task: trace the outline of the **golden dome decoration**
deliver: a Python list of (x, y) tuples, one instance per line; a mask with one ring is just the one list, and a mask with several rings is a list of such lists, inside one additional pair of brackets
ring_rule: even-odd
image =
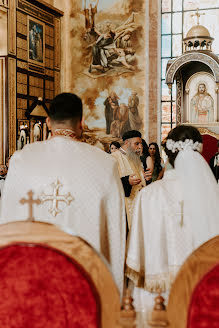
[(199, 17), (205, 14), (199, 14), (198, 9), (197, 9), (196, 13), (190, 16), (197, 16), (197, 25), (193, 26), (187, 33), (186, 37), (183, 40), (184, 48), (184, 52), (186, 52), (194, 50), (206, 50), (211, 51), (211, 46), (214, 39), (214, 38), (211, 37), (209, 32), (207, 28), (202, 25), (199, 24)]
[(186, 36), (186, 38), (191, 38), (195, 37), (196, 38), (201, 36), (206, 37), (210, 37), (210, 34), (207, 28), (201, 25), (196, 25), (192, 27), (188, 32)]

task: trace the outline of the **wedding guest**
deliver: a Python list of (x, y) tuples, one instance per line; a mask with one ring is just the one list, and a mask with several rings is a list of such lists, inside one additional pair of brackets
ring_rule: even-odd
[(111, 143), (109, 147), (109, 152), (110, 154), (114, 152), (120, 148), (121, 146), (119, 142), (115, 141), (111, 142)]
[(157, 143), (153, 142), (149, 144), (149, 153), (151, 157), (153, 162), (154, 168), (152, 176), (152, 182), (157, 181), (155, 180), (159, 180), (163, 177), (164, 171), (164, 170), (162, 167), (163, 160), (161, 158), (159, 148)]

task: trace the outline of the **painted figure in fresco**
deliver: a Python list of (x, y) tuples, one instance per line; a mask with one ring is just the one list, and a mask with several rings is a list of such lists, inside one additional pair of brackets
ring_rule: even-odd
[(104, 102), (105, 110), (106, 128), (106, 134), (110, 134), (111, 122), (112, 124), (113, 118), (113, 114), (119, 106), (118, 100), (119, 98), (115, 92), (111, 92), (109, 96), (108, 96)]
[(131, 48), (121, 49), (123, 48), (117, 48), (113, 49), (115, 55), (113, 59), (109, 61), (111, 65), (121, 65), (131, 70), (134, 70), (134, 66), (130, 64), (134, 62), (135, 62), (135, 51)]
[(138, 130), (141, 128), (142, 124), (142, 120), (139, 115), (138, 108), (139, 102), (139, 98), (136, 91), (132, 91), (132, 93), (128, 100), (129, 116), (129, 123), (132, 130)]
[(131, 39), (133, 34), (141, 26), (135, 22), (135, 16), (133, 12), (132, 15), (123, 23), (119, 26), (115, 28), (115, 24), (107, 23), (104, 25), (99, 26), (102, 32), (98, 31), (95, 26), (93, 31), (98, 37), (94, 44), (90, 44), (89, 47), (92, 46), (92, 62), (89, 68), (89, 74), (95, 69), (104, 73), (113, 68), (121, 67), (126, 68), (130, 70), (134, 70), (134, 64), (136, 63), (136, 59), (134, 45)]
[(94, 68), (103, 72), (108, 66), (107, 50), (110, 49), (115, 48), (114, 37), (115, 37), (115, 33), (111, 30), (104, 34), (102, 34), (98, 31), (95, 28), (96, 33), (100, 36), (99, 37), (94, 45), (93, 44), (92, 51), (92, 64), (90, 65), (89, 72), (91, 73)]
[(84, 0), (84, 6), (85, 24), (85, 28), (88, 33), (93, 32), (94, 32), (95, 26), (95, 16), (97, 12), (97, 8), (99, 0), (94, 0), (94, 6), (93, 6), (91, 1), (88, 7), (87, 6), (86, 0)]
[(192, 97), (190, 106), (191, 110), (191, 122), (194, 123), (204, 123), (213, 122), (214, 120), (214, 101), (212, 97), (207, 91), (206, 84), (202, 82), (198, 84), (198, 90), (195, 96)]
[(129, 122), (129, 112), (128, 107), (126, 104), (122, 103), (114, 109), (113, 116), (113, 122), (111, 123), (111, 127), (110, 132), (113, 136), (118, 137), (122, 137), (123, 134), (128, 131), (131, 130)]

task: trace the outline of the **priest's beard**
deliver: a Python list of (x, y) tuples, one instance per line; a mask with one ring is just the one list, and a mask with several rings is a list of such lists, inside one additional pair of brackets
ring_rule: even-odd
[(140, 158), (140, 153), (136, 153), (131, 147), (128, 147), (126, 152), (127, 154), (128, 159), (132, 162), (133, 162), (133, 163), (135, 166), (136, 167), (140, 170), (142, 170), (142, 164)]

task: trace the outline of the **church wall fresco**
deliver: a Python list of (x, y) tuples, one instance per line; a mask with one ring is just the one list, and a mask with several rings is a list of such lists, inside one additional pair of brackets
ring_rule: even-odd
[(145, 46), (146, 42), (145, 37), (145, 1), (124, 0), (122, 1), (115, 0), (111, 1), (103, 0), (85, 0), (83, 1), (76, 1), (75, 5), (78, 10), (71, 9), (70, 20), (71, 27), (70, 38), (71, 56), (72, 60), (69, 68), (73, 75), (70, 83), (68, 89), (80, 95), (84, 102), (85, 129), (84, 136), (90, 143), (95, 143), (98, 139), (105, 147), (110, 141), (120, 139), (123, 133), (130, 129), (136, 129), (144, 132), (145, 110)]

